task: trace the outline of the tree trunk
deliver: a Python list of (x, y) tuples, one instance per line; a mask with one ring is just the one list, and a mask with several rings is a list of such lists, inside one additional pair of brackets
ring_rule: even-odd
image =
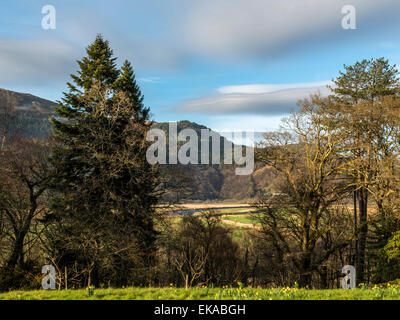
[(299, 281), (299, 285), (301, 288), (310, 287), (311, 287), (311, 278), (312, 280), (311, 273), (311, 253), (309, 252), (304, 252), (302, 255), (301, 264), (300, 262), (301, 269)]
[(366, 188), (361, 188), (358, 193), (359, 207), (359, 226), (358, 249), (358, 253), (356, 267), (356, 275), (357, 283), (361, 283), (365, 282), (365, 263), (366, 249), (367, 231), (368, 233), (367, 216), (368, 192)]
[(65, 288), (67, 291), (68, 287), (68, 279), (67, 266), (65, 266)]
[[(354, 190), (353, 195), (354, 216), (354, 233), (357, 234), (358, 230), (358, 222), (357, 203), (357, 190)], [(355, 265), (358, 260), (358, 239), (357, 241), (358, 235), (354, 242), (354, 252), (352, 252), (352, 258), (351, 263)]]
[(322, 266), (320, 271), (319, 271), (321, 286), (322, 289), (327, 289), (329, 288), (328, 279), (328, 270), (326, 266)]
[(30, 207), (28, 215), (23, 222), (22, 226), (20, 226), (15, 222), (13, 227), (15, 231), (15, 240), (13, 244), (12, 250), (6, 264), (10, 268), (14, 268), (18, 264), (22, 269), (24, 266), (24, 251), (23, 253), (24, 246), (24, 242), (25, 238), (29, 231), (31, 223), (37, 208), (37, 202), (36, 204), (37, 197), (33, 195), (32, 187), (30, 185)]
[(25, 235), (20, 234), (15, 240), (13, 244), (11, 253), (7, 261), (7, 267), (12, 269), (16, 267), (18, 263), (19, 267), (23, 267), (23, 244)]

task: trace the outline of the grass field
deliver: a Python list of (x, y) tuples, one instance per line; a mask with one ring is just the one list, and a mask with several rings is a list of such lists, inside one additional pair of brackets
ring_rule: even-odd
[(400, 290), (399, 286), (390, 286), (388, 287), (377, 287), (369, 289), (361, 289), (345, 290), (341, 289), (325, 290), (312, 290), (292, 288), (266, 289), (240, 288), (197, 288), (186, 290), (182, 288), (135, 288), (113, 289), (94, 289), (91, 295), (88, 290), (47, 290), (25, 291), (13, 291), (5, 293), (0, 293), (0, 300), (105, 300), (400, 300)]
[(254, 225), (262, 225), (252, 217), (251, 214), (238, 214), (236, 215), (226, 215), (222, 216), (223, 221), (224, 220), (228, 220), (237, 222), (245, 224)]
[(238, 207), (250, 207), (249, 203), (243, 202), (214, 202), (207, 203), (203, 202), (199, 202), (201, 203), (192, 203), (182, 204), (181, 206), (187, 209), (198, 209), (217, 208), (224, 208), (233, 207), (231, 208)]

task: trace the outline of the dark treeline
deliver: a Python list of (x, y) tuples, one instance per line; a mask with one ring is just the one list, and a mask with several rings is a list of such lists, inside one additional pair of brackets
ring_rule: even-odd
[(300, 108), (283, 121), (281, 130), (265, 134), (265, 139), (256, 149), (257, 167), (266, 166), (274, 173), (274, 193), (259, 193), (253, 204), (257, 209), (253, 219), (260, 227), (253, 230), (233, 230), (222, 223), (219, 215), (210, 210), (198, 215), (175, 218), (168, 215), (169, 209), (181, 197), (194, 191), (189, 175), (183, 169), (170, 166), (151, 166), (146, 159), (146, 135), (152, 124), (150, 110), (146, 107), (131, 64), (126, 60), (119, 70), (108, 42), (100, 36), (86, 49), (86, 56), (78, 62), (79, 70), (72, 78), (52, 120), (52, 135), (47, 138), (27, 138), (14, 125), (16, 115), (5, 105), (0, 111), (0, 290), (40, 288), (42, 266), (49, 263), (56, 268), (58, 288), (145, 286), (218, 286), (243, 284), (250, 286), (295, 286), (321, 288), (335, 288), (340, 286), (341, 268), (348, 263), (356, 266), (358, 283), (380, 283), (400, 278), (398, 239), (400, 235), (399, 195), (400, 101), (399, 72), (384, 59), (364, 60), (346, 68), (334, 82), (329, 98), (314, 94), (299, 103)]

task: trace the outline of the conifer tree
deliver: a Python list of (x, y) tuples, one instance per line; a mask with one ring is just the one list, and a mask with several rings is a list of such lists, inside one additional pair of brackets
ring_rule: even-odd
[(57, 227), (49, 228), (49, 237), (53, 238), (50, 250), (52, 255), (58, 257), (61, 265), (79, 265), (81, 273), (85, 274), (82, 284), (97, 283), (101, 281), (109, 281), (115, 285), (127, 284), (131, 277), (131, 271), (140, 264), (141, 268), (153, 260), (154, 246), (156, 235), (153, 224), (154, 205), (158, 201), (155, 192), (157, 182), (155, 169), (146, 161), (146, 152), (148, 144), (145, 138), (150, 125), (148, 108), (143, 106), (143, 96), (136, 82), (132, 66), (126, 60), (120, 72), (116, 67), (115, 59), (107, 41), (100, 36), (86, 49), (87, 56), (78, 62), (80, 69), (76, 75), (72, 75), (73, 83), (68, 83), (69, 91), (64, 97), (56, 110), (58, 118), (53, 118), (55, 144), (51, 161), (57, 176), (53, 183), (54, 196), (52, 205), (53, 213), (48, 218)]
[(357, 279), (358, 283), (366, 281), (366, 270), (368, 223), (368, 215), (369, 191), (376, 181), (376, 158), (381, 160), (387, 155), (388, 145), (393, 140), (393, 136), (397, 131), (398, 126), (393, 120), (397, 118), (391, 115), (392, 121), (383, 122), (384, 114), (374, 118), (372, 115), (375, 110), (384, 110), (384, 106), (391, 101), (384, 99), (399, 97), (399, 72), (394, 65), (390, 65), (388, 60), (381, 58), (375, 59), (363, 60), (352, 65), (346, 65), (337, 78), (333, 80), (334, 86), (330, 88), (333, 94), (329, 97), (334, 103), (330, 104), (328, 108), (324, 110), (330, 117), (329, 125), (333, 125), (347, 137), (343, 150), (347, 150), (347, 155), (352, 161), (352, 165), (345, 173), (354, 179), (351, 183), (353, 189), (355, 231), (358, 237), (355, 246), (355, 260)]
[(119, 78), (115, 81), (114, 87), (116, 90), (125, 92), (131, 100), (133, 104), (134, 108), (134, 119), (136, 122), (140, 122), (144, 123), (149, 121), (149, 108), (144, 107), (143, 102), (144, 98), (138, 85), (136, 81), (134, 72), (131, 64), (129, 61), (125, 60), (123, 65), (121, 69)]
[(130, 209), (126, 213), (129, 220), (136, 226), (138, 238), (143, 251), (151, 255), (156, 234), (153, 224), (153, 217), (149, 213), (153, 212), (154, 205), (157, 201), (154, 191), (157, 183), (156, 172), (146, 160), (146, 153), (149, 143), (145, 140), (147, 131), (149, 130), (152, 123), (149, 118), (149, 108), (146, 108), (143, 103), (144, 98), (136, 81), (133, 69), (129, 61), (125, 61), (121, 69), (120, 75), (113, 87), (116, 92), (115, 98), (120, 99), (120, 94), (129, 101), (125, 104), (131, 107), (131, 111), (127, 113), (128, 118), (121, 117), (122, 123), (129, 128), (129, 137), (125, 137), (131, 139), (137, 142), (130, 146), (130, 156), (133, 161), (132, 166), (124, 166), (120, 176), (121, 178), (116, 180), (118, 188), (121, 188), (117, 194), (128, 195), (117, 200), (121, 203), (128, 201), (123, 209)]

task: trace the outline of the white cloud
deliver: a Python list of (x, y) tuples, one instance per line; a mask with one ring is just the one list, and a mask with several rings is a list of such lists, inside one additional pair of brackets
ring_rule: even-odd
[(306, 89), (320, 87), (324, 87), (332, 83), (329, 81), (322, 81), (318, 82), (312, 82), (288, 84), (259, 84), (241, 85), (225, 86), (217, 89), (218, 92), (222, 94), (259, 94), (276, 92), (286, 90), (296, 89), (300, 89), (304, 88)]
[(138, 78), (138, 81), (148, 83), (160, 83), (161, 81), (162, 80), (158, 77), (145, 77), (141, 78)]
[(296, 108), (298, 100), (302, 99), (318, 91), (324, 96), (329, 95), (329, 89), (325, 86), (331, 82), (324, 81), (322, 82), (316, 82), (292, 84), (258, 84), (220, 87), (216, 90), (218, 94), (213, 96), (194, 99), (184, 101), (178, 108), (179, 111), (184, 112), (212, 114), (249, 114), (280, 115), (285, 114)]
[[(279, 129), (281, 124), (282, 116), (247, 115), (225, 115), (223, 116), (215, 116), (211, 118), (209, 126), (218, 133), (237, 144), (253, 145), (263, 139), (263, 133)], [(239, 135), (235, 135), (235, 133), (239, 133)]]
[(72, 70), (74, 63), (74, 48), (66, 42), (54, 38), (38, 39), (33, 40), (31, 39), (14, 39), (0, 38), (0, 81), (8, 84), (17, 83), (29, 82), (37, 84), (45, 83), (50, 84), (64, 77), (67, 72)]
[[(197, 1), (195, 7), (189, 8), (183, 30), (187, 45), (199, 54), (225, 59), (230, 58), (264, 58), (275, 55), (289, 52), (291, 48), (304, 47), (315, 41), (328, 41), (332, 45), (332, 38), (343, 31), (341, 24), (342, 15), (341, 8), (345, 5), (349, 4), (348, 0), (278, 0), (235, 0), (204, 0)], [(369, 25), (365, 23), (371, 17), (377, 17), (384, 12), (400, 9), (399, 3), (394, 0), (352, 0), (351, 4), (356, 7), (357, 21), (364, 22), (362, 32), (368, 32)]]
[[(0, 66), (3, 72), (0, 77), (29, 82), (37, 76), (36, 81), (51, 81), (59, 74), (69, 73), (77, 68), (74, 60), (84, 55), (84, 47), (90, 43), (98, 32), (103, 33), (106, 38), (110, 40), (116, 56), (130, 59), (136, 68), (147, 71), (160, 69), (173, 70), (181, 68), (200, 56), (210, 59), (233, 59), (237, 62), (249, 61), (254, 62), (254, 57), (265, 59), (272, 55), (280, 55), (305, 49), (320, 41), (325, 41), (326, 45), (334, 46), (336, 40), (333, 35), (341, 34), (341, 8), (348, 0), (234, 0), (204, 0), (198, 1), (176, 0), (161, 8), (157, 0), (148, 0), (144, 10), (137, 0), (128, 4), (117, 0), (115, 7), (97, 6), (70, 1), (66, 4), (58, 3), (57, 29), (52, 37), (42, 35), (47, 33), (29, 30), (19, 39), (0, 38)], [(365, 24), (354, 35), (368, 34), (371, 28), (380, 29), (376, 19), (388, 13), (400, 11), (400, 2), (396, 0), (352, 0), (351, 4), (355, 6), (357, 11), (357, 22)], [(134, 21), (148, 16), (147, 24), (135, 23), (128, 19), (128, 15)], [(392, 46), (388, 39), (382, 46)]]
[[(341, 7), (349, 0), (233, 0), (203, 0), (199, 1), (173, 0), (162, 6), (157, 0), (139, 1), (128, 2), (118, 1), (110, 7), (103, 1), (98, 1), (104, 5), (94, 5), (73, 1), (56, 3), (58, 15), (57, 28), (51, 36), (46, 31), (19, 26), (23, 32), (18, 39), (0, 38), (0, 85), (11, 85), (24, 83), (25, 86), (54, 83), (60, 80), (64, 82), (68, 79), (68, 75), (77, 68), (75, 61), (84, 55), (84, 49), (94, 38), (97, 32), (101, 32), (109, 40), (121, 62), (126, 58), (132, 61), (136, 71), (143, 74), (156, 74), (161, 71), (169, 71), (184, 70), (201, 56), (212, 62), (232, 59), (239, 65), (247, 62), (254, 63), (255, 58), (267, 59), (271, 56), (281, 56), (287, 53), (315, 50), (315, 43), (321, 48), (331, 48), (333, 52), (341, 43), (343, 32), (347, 35), (353, 34), (352, 40), (362, 39), (373, 29), (385, 35), (385, 30), (380, 23), (388, 13), (400, 11), (400, 2), (396, 0), (352, 0), (351, 4), (355, 6), (357, 11), (357, 22), (361, 27), (353, 33), (341, 29)], [(393, 36), (379, 44), (384, 48), (393, 46)], [(31, 4), (30, 11), (32, 16), (36, 17), (35, 5)], [(250, 88), (263, 94), (265, 88)], [(240, 104), (240, 97), (232, 97), (236, 102)], [(394, 20), (386, 25), (396, 25)], [(221, 88), (222, 91), (230, 88)], [(235, 92), (241, 94), (247, 92)]]

